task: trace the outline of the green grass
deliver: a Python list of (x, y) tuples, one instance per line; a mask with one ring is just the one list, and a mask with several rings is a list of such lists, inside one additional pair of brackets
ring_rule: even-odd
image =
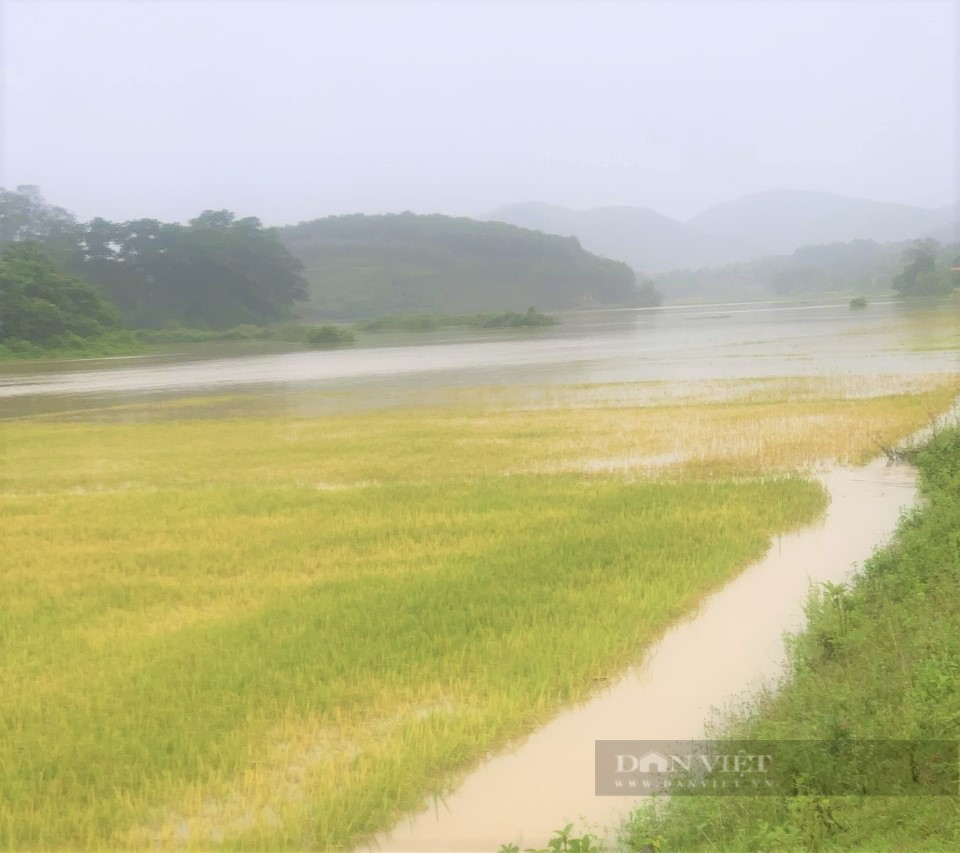
[(370, 332), (393, 331), (403, 331), (420, 332), (462, 327), (477, 329), (526, 328), (557, 325), (560, 321), (551, 316), (540, 313), (531, 307), (525, 312), (480, 313), (460, 315), (430, 314), (392, 315), (355, 323), (357, 330)]
[(960, 334), (955, 333), (938, 336), (934, 335), (930, 335), (916, 339), (914, 343), (909, 347), (913, 351), (920, 352), (960, 350)]
[(15, 340), (6, 340), (0, 343), (0, 361), (43, 360), (54, 360), (111, 356), (135, 355), (145, 352), (144, 344), (131, 332), (124, 330), (117, 330), (96, 338), (88, 339), (72, 336), (72, 341), (56, 346), (41, 346), (27, 341)]
[(330, 348), (352, 344), (355, 340), (355, 335), (353, 331), (347, 328), (343, 328), (333, 325), (321, 325), (308, 328), (303, 340), (308, 347), (319, 349)]
[[(960, 739), (960, 488), (960, 427), (941, 433), (918, 457), (925, 505), (902, 522), (892, 545), (872, 558), (851, 588), (837, 597), (817, 596), (808, 609), (809, 626), (793, 643), (791, 680), (780, 693), (768, 695), (739, 717), (724, 721), (717, 733), (765, 739)], [(812, 796), (783, 797), (674, 798), (668, 808), (653, 812), (640, 808), (624, 841), (625, 848), (635, 850), (659, 836), (661, 851), (907, 851), (952, 851), (960, 849), (960, 797), (830, 797)]]
[[(53, 416), (3, 422), (0, 480), (0, 683), (0, 847), (22, 849), (182, 847), (272, 849), (343, 847), (383, 827), (483, 757), (616, 675), (671, 623), (765, 550), (772, 535), (808, 523), (824, 509), (824, 493), (813, 483), (785, 475), (799, 459), (858, 458), (871, 452), (870, 431), (849, 428), (860, 420), (892, 437), (915, 429), (951, 395), (947, 383), (918, 394), (859, 399), (779, 400), (564, 411), (399, 410), (313, 419), (286, 416), (130, 423), (64, 422)], [(626, 453), (661, 454), (675, 442), (704, 443), (699, 456), (661, 478), (581, 471), (584, 462)]]

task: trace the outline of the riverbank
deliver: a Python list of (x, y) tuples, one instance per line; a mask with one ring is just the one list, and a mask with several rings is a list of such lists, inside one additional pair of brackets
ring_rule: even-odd
[(638, 802), (634, 797), (596, 795), (595, 744), (604, 740), (690, 740), (704, 737), (704, 724), (711, 711), (776, 678), (785, 660), (783, 632), (802, 628), (804, 596), (811, 582), (840, 582), (893, 531), (901, 511), (911, 506), (916, 494), (913, 470), (907, 465), (887, 465), (885, 460), (877, 460), (862, 468), (835, 468), (817, 478), (831, 498), (823, 519), (777, 539), (762, 557), (665, 633), (618, 682), (581, 705), (569, 709), (513, 749), (494, 757), (468, 776), (458, 790), (375, 839), (365, 853), (423, 853), (430, 852), (487, 853), (545, 848), (552, 832), (569, 823), (576, 838), (588, 832), (599, 838), (603, 827), (615, 827)]
[[(916, 457), (924, 505), (901, 522), (894, 543), (873, 557), (849, 587), (824, 589), (809, 605), (807, 629), (794, 640), (789, 678), (780, 691), (761, 696), (756, 703), (716, 725), (716, 736), (739, 736), (758, 739), (960, 739), (960, 561), (960, 428), (955, 426), (938, 433)], [(622, 841), (622, 850), (638, 850), (651, 843), (659, 851), (722, 851), (899, 850), (952, 851), (960, 848), (960, 797), (825, 796), (813, 794), (793, 797), (674, 797), (668, 807), (638, 809)]]
[(411, 332), (418, 333), (435, 331), (529, 329), (558, 325), (561, 321), (530, 308), (527, 312), (480, 313), (465, 315), (422, 314), (394, 315), (352, 323), (314, 324), (301, 321), (281, 323), (265, 326), (245, 324), (226, 329), (211, 329), (182, 327), (130, 330), (118, 330), (97, 338), (85, 339), (75, 336), (61, 345), (43, 346), (26, 341), (10, 341), (0, 344), (0, 361), (48, 361), (72, 359), (151, 354), (161, 345), (184, 344), (274, 342), (309, 348), (329, 348), (354, 344), (357, 333)]

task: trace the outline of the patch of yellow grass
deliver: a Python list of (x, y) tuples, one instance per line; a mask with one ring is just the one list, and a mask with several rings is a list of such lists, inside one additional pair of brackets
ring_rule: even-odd
[(913, 392), (866, 394), (861, 384), (759, 381), (694, 400), (565, 408), (473, 406), (375, 412), (316, 418), (287, 416), (141, 422), (60, 422), (50, 417), (6, 423), (0, 480), (0, 600), (0, 847), (39, 849), (71, 847), (262, 848), (340, 847), (383, 826), (463, 768), (579, 697), (636, 657), (659, 632), (766, 549), (771, 535), (813, 520), (825, 503), (818, 485), (779, 475), (825, 461), (858, 461), (910, 434), (952, 401), (957, 387), (943, 378), (917, 383)]

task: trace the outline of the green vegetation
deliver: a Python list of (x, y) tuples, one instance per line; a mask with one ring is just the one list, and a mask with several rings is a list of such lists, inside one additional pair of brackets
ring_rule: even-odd
[[(658, 276), (658, 287), (670, 299), (718, 297), (765, 298), (772, 296), (795, 297), (811, 294), (840, 293), (883, 294), (896, 287), (897, 276), (902, 270), (905, 256), (914, 253), (917, 243), (903, 242), (882, 244), (869, 240), (855, 240), (848, 243), (835, 243), (800, 247), (789, 256), (771, 256), (711, 269), (678, 270)], [(924, 253), (935, 252), (935, 267), (941, 271), (935, 279), (940, 282), (957, 250), (957, 245), (940, 246), (933, 241), (925, 241)]]
[(868, 301), (866, 297), (861, 295), (851, 299), (849, 303), (849, 307), (854, 310), (861, 310), (868, 307)]
[(305, 284), (300, 275), (300, 264), (283, 248), (272, 229), (264, 229), (255, 217), (236, 220), (229, 211), (206, 211), (186, 226), (145, 220), (117, 224), (98, 219), (81, 227), (76, 236), (77, 246), (69, 258), (71, 269), (101, 286), (106, 295), (117, 305), (127, 325), (135, 327), (160, 327), (168, 325), (222, 329), (240, 324), (271, 322), (290, 317), (296, 302), (305, 298)]
[(662, 306), (663, 296), (657, 289), (653, 281), (648, 279), (644, 279), (638, 282), (637, 290), (638, 292), (633, 304), (637, 307), (649, 308)]
[[(959, 739), (960, 731), (960, 636), (955, 629), (960, 612), (960, 575), (958, 571), (960, 516), (960, 428), (954, 427), (937, 435), (917, 457), (925, 505), (901, 522), (894, 544), (872, 557), (850, 588), (834, 586), (815, 596), (808, 609), (808, 627), (792, 644), (792, 678), (779, 693), (765, 697), (755, 709), (724, 726), (733, 735), (765, 739)], [(951, 851), (960, 848), (960, 797), (826, 797), (813, 793), (795, 797), (674, 798), (667, 809), (637, 811), (624, 845), (635, 851), (653, 837), (662, 836), (661, 851), (719, 851), (902, 850)]]
[(135, 342), (130, 335), (118, 334), (116, 313), (95, 287), (65, 274), (57, 268), (37, 243), (31, 242), (10, 243), (0, 254), (0, 353), (20, 357), (51, 351), (72, 352), (135, 347)]
[(279, 233), (286, 247), (305, 264), (311, 299), (306, 311), (319, 316), (348, 319), (379, 314), (460, 314), (504, 310), (521, 311), (532, 303), (547, 309), (573, 308), (599, 304), (632, 304), (637, 298), (634, 273), (627, 265), (588, 254), (575, 239), (548, 235), (507, 225), (437, 215), (423, 216), (407, 214), (374, 216), (356, 215), (330, 217), (283, 228)]
[(379, 332), (384, 331), (400, 331), (421, 332), (460, 327), (479, 329), (521, 328), (553, 326), (560, 322), (555, 318), (536, 311), (532, 306), (525, 312), (482, 313), (463, 315), (394, 315), (356, 323), (356, 328), (361, 331)]
[(893, 289), (899, 294), (906, 297), (945, 296), (951, 293), (960, 283), (960, 274), (951, 271), (946, 260), (941, 258), (943, 253), (939, 242), (930, 239), (916, 241), (904, 250), (902, 259), (903, 267), (893, 280)]
[[(573, 829), (574, 825), (570, 823), (561, 829), (556, 830), (545, 848), (535, 850), (528, 848), (523, 853), (602, 853), (602, 847), (595, 837), (589, 834), (585, 834), (581, 836), (575, 835)], [(502, 844), (497, 853), (521, 853), (521, 849), (517, 844), (510, 843)]]
[(228, 211), (206, 211), (185, 225), (146, 219), (116, 224), (98, 217), (88, 223), (77, 223), (69, 213), (46, 203), (36, 187), (20, 187), (15, 191), (0, 190), (0, 242), (39, 241), (58, 267), (94, 285), (114, 305), (127, 328), (172, 326), (223, 329), (246, 323), (269, 323), (289, 318), (297, 301), (306, 298), (300, 263), (285, 250), (274, 229), (265, 229), (256, 217), (237, 219)]
[[(4, 424), (5, 462), (0, 478), (0, 530), (6, 555), (0, 615), (0, 847), (23, 849), (180, 847), (268, 849), (345, 846), (417, 806), (426, 792), (616, 674), (669, 624), (765, 550), (771, 535), (808, 522), (824, 509), (824, 495), (816, 484), (770, 472), (795, 467), (797, 460), (869, 454), (875, 432), (895, 441), (950, 398), (943, 384), (923, 394), (860, 399), (770, 397), (752, 402), (513, 412), (463, 408), (380, 412), (315, 419), (287, 417), (169, 420), (179, 409), (156, 405), (157, 422), (129, 422), (138, 413), (123, 408), (117, 422), (76, 422), (45, 415)], [(627, 478), (583, 464), (612, 456), (662, 453), (677, 440), (704, 453), (656, 478)]]
[(331, 325), (321, 325), (309, 328), (305, 335), (304, 340), (307, 345), (314, 348), (329, 348), (353, 343), (355, 339), (354, 333), (349, 329)]
[(0, 189), (0, 244), (25, 241), (45, 241), (53, 240), (73, 233), (77, 225), (75, 217), (65, 209), (48, 204), (44, 199), (38, 187), (31, 185), (20, 185), (15, 190)]
[(138, 330), (136, 338), (145, 343), (156, 344), (255, 341), (272, 341), (302, 344), (313, 347), (353, 343), (355, 336), (351, 330), (341, 327), (329, 325), (318, 326), (300, 323), (285, 323), (268, 326), (259, 326), (251, 324), (242, 324), (229, 329), (219, 330), (174, 327), (154, 330)]
[[(186, 225), (144, 219), (115, 224), (99, 217), (82, 224), (66, 211), (47, 203), (36, 187), (22, 186), (13, 191), (0, 189), (0, 245), (38, 241), (50, 264), (46, 274), (59, 276), (61, 293), (69, 279), (75, 297), (82, 291), (105, 311), (99, 322), (141, 331), (123, 338), (124, 351), (137, 352), (137, 343), (178, 343), (228, 340), (285, 339), (284, 334), (254, 329), (289, 324), (297, 304), (308, 297), (301, 258), (309, 265), (310, 303), (304, 312), (312, 319), (351, 319), (390, 311), (402, 316), (367, 322), (362, 328), (436, 328), (457, 325), (497, 328), (549, 325), (546, 315), (521, 310), (532, 302), (555, 308), (603, 304), (659, 305), (659, 295), (651, 283), (636, 286), (634, 273), (626, 265), (587, 254), (574, 239), (555, 237), (506, 225), (440, 216), (340, 216), (278, 229), (264, 228), (256, 217), (237, 219), (232, 212), (207, 210)], [(8, 300), (9, 329), (0, 338), (0, 357), (33, 357), (113, 351), (121, 344), (93, 347), (89, 328), (77, 333), (60, 321), (58, 334), (32, 327), (43, 324), (39, 304)], [(319, 344), (346, 343), (346, 331), (339, 337)], [(79, 317), (71, 307), (64, 316)]]
[(30, 361), (82, 359), (142, 355), (146, 351), (136, 336), (125, 330), (115, 330), (93, 339), (79, 339), (67, 338), (65, 343), (53, 346), (43, 346), (20, 340), (11, 340), (0, 344), (0, 361)]
[[(416, 412), (315, 421), (286, 419), (125, 425), (43, 423), (8, 424), (0, 522), (9, 568), (2, 577), (3, 694), (0, 698), (0, 845), (9, 848), (168, 846), (185, 823), (193, 846), (214, 847), (222, 833), (230, 847), (342, 846), (417, 804), (429, 786), (557, 711), (627, 663), (670, 622), (766, 548), (769, 535), (811, 520), (824, 506), (820, 488), (805, 481), (630, 483), (615, 477), (496, 475), (497, 451), (465, 454), (460, 416), (431, 421)], [(492, 436), (527, 448), (539, 441), (538, 430), (513, 436), (501, 427)]]
[[(276, 327), (267, 327), (250, 324), (242, 324), (231, 328), (222, 330), (176, 327), (169, 327), (161, 329), (140, 329), (135, 334), (138, 340), (150, 344), (191, 343), (225, 341), (263, 340), (279, 334)], [(288, 340), (298, 340), (303, 335), (295, 337), (286, 336), (279, 339)]]

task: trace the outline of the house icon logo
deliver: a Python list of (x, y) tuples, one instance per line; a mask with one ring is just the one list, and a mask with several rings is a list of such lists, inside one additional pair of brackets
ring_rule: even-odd
[(644, 754), (639, 760), (637, 769), (642, 773), (654, 773), (669, 772), (669, 761), (667, 757), (660, 753), (655, 751), (651, 751)]

